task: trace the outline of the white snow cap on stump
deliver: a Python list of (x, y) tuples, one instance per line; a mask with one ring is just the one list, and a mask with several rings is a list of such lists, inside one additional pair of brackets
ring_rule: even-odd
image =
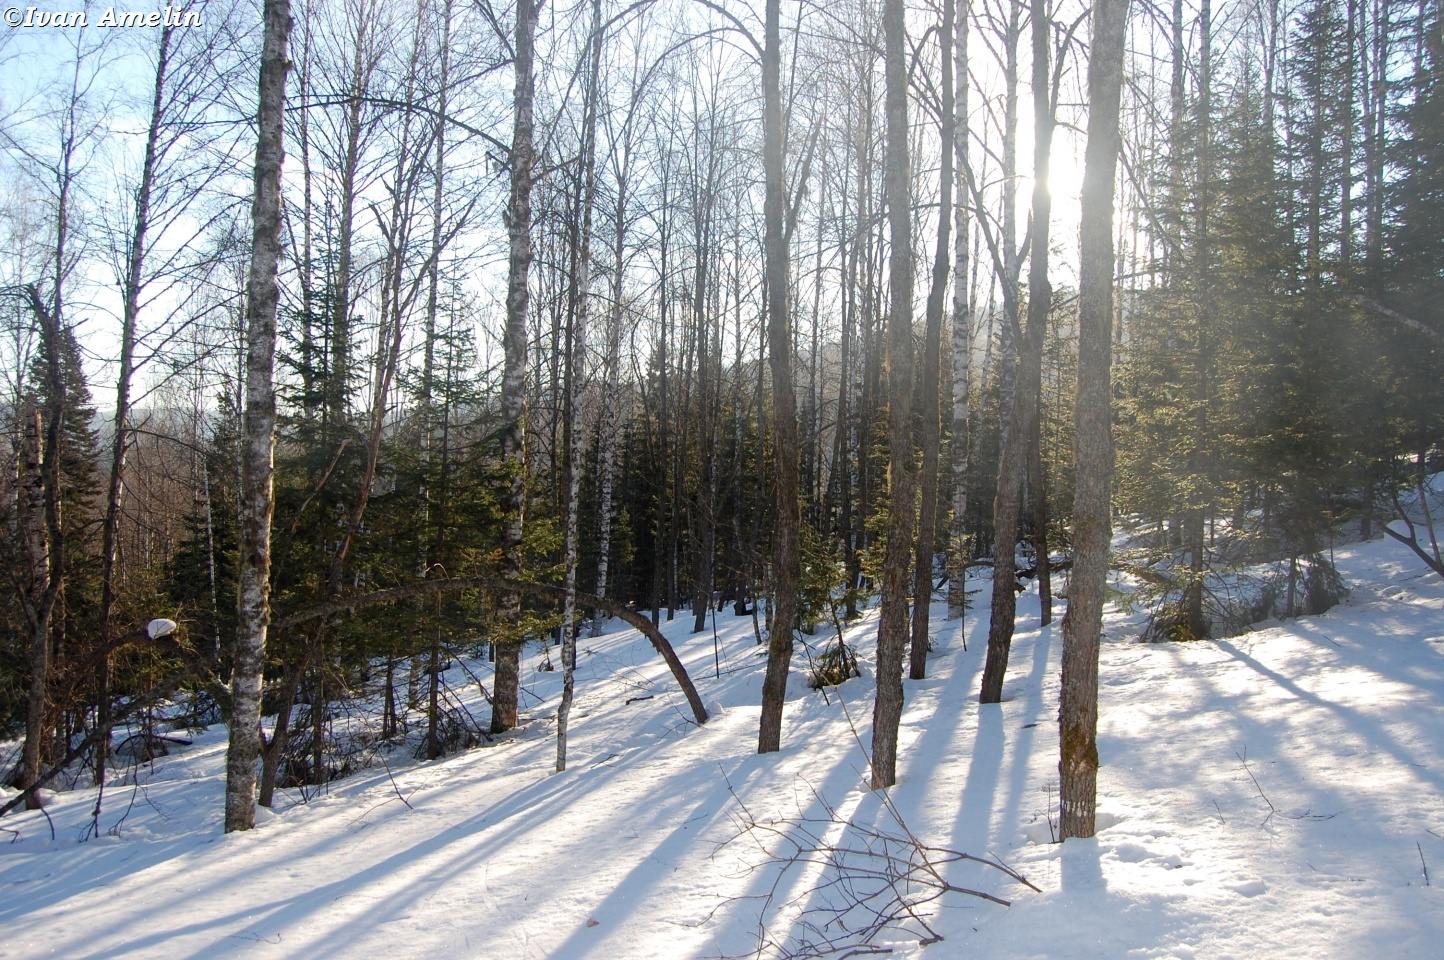
[(164, 618), (159, 618), (151, 620), (147, 626), (147, 634), (150, 639), (157, 639), (171, 635), (177, 629), (177, 623), (172, 620)]

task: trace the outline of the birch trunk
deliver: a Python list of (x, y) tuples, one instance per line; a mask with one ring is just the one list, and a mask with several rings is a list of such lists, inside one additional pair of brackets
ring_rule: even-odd
[[(966, 540), (971, 433), (972, 307), (968, 282), (970, 261), (968, 204), (965, 197), (960, 197), (953, 210), (955, 235), (952, 304), (952, 423), (950, 447), (953, 487), (949, 558), (948, 617), (962, 619), (966, 600), (966, 564), (969, 559)], [(957, 158), (955, 175), (961, 183), (969, 166), (969, 84), (968, 61), (969, 11), (965, 9), (957, 18), (957, 37), (954, 53), (955, 108), (954, 147)]]
[(571, 355), (568, 359), (569, 407), (565, 412), (567, 418), (568, 480), (566, 511), (562, 662), (563, 686), (557, 717), (556, 773), (565, 771), (569, 715), (574, 696), (577, 626), (578, 517), (583, 444), (580, 417), (582, 391), (585, 381), (586, 333), (590, 300), (589, 296), (592, 216), (595, 194), (595, 138), (602, 32), (600, 0), (593, 0), (589, 74), (586, 87), (583, 127), (582, 205), (575, 295), (577, 299), (571, 336)]
[[(601, 422), (598, 441), (600, 483), (598, 565), (595, 595), (606, 598), (608, 585), (615, 472), (615, 403), (619, 388), (620, 349), (627, 204), (627, 157), (631, 152), (625, 148), (618, 175), (614, 215), (613, 270), (610, 305), (606, 330), (606, 345), (603, 376), (604, 390), (601, 399)], [(599, 610), (594, 612), (591, 635), (599, 637), (604, 614)]]
[(225, 831), (246, 831), (254, 826), (256, 770), (260, 749), (259, 719), (262, 673), (269, 616), (271, 523), (273, 508), (273, 456), (276, 400), (273, 383), (281, 217), (281, 182), (287, 53), (291, 23), (289, 0), (265, 0), (263, 45), (260, 67), (258, 133), (252, 208), (253, 238), (247, 285), (246, 327), (247, 349), (238, 568), (239, 602), (232, 682), (232, 706), (225, 800)]
[[(514, 67), (515, 83), (510, 195), (507, 216), (509, 243), (508, 285), (504, 339), (504, 367), (501, 397), (501, 448), (509, 483), (504, 498), (506, 516), (501, 555), (501, 573), (504, 578), (519, 579), (524, 508), (525, 457), (523, 411), (526, 388), (528, 277), (532, 254), (530, 241), (533, 150), (533, 38), (537, 14), (534, 0), (517, 0)], [(496, 657), (491, 733), (501, 733), (515, 726), (518, 719), (518, 689), (520, 650), (523, 638), (512, 633), (520, 611), (520, 595), (505, 591), (498, 597)]]

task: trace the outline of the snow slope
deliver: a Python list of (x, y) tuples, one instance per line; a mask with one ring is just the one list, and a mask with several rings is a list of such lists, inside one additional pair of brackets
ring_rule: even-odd
[[(342, 781), (304, 804), (292, 793), (248, 835), (221, 835), (224, 731), (217, 727), (151, 769), (138, 787), (111, 788), (98, 837), (81, 843), (94, 792), (62, 793), (50, 808), (56, 840), (39, 813), (5, 818), (19, 840), (0, 833), (0, 957), (681, 957), (747, 954), (756, 946), (760, 911), (772, 942), (797, 944), (797, 912), (826, 905), (816, 869), (781, 870), (738, 828), (744, 809), (758, 821), (835, 813), (864, 828), (896, 829), (878, 797), (865, 791), (865, 760), (849, 722), (867, 743), (876, 611), (849, 630), (865, 672), (824, 698), (793, 676), (780, 755), (754, 756), (762, 657), (749, 619), (717, 616), (719, 678), (711, 633), (690, 637), (681, 617), (667, 628), (716, 718), (697, 729), (648, 644), (629, 630), (582, 642), (569, 771), (551, 774), (557, 675), (527, 671), (527, 727), (498, 744), (428, 764), (399, 759)], [(976, 705), (985, 624), (970, 611), (967, 644), (937, 603), (930, 680), (909, 683), (900, 746), (901, 779), (890, 795), (910, 830), (925, 843), (1000, 858), (1025, 874), (1038, 893), (978, 865), (948, 865), (946, 879), (1012, 900), (1010, 908), (950, 893), (934, 904), (928, 921), (946, 940), (929, 948), (896, 938), (894, 953), (1009, 958), (1444, 957), (1444, 617), (1444, 586), (1394, 542), (1376, 541), (1339, 552), (1338, 566), (1355, 587), (1351, 602), (1319, 617), (1280, 623), (1217, 644), (1134, 644), (1139, 616), (1111, 612), (1102, 657), (1101, 826), (1097, 839), (1051, 844), (1048, 815), (1056, 800), (1058, 626), (1037, 630), (1037, 597), (1024, 595), (1003, 705)], [(983, 579), (973, 609), (987, 610)]]

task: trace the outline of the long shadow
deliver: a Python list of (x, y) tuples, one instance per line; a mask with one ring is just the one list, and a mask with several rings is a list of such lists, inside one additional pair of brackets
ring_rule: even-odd
[[(657, 845), (650, 850), (604, 898), (591, 908), (592, 913), (609, 914), (615, 912), (629, 916), (636, 915), (637, 908), (647, 902), (647, 893), (664, 875), (657, 863), (681, 863), (687, 851), (719, 817), (731, 802), (731, 797), (714, 789), (684, 817), (668, 818), (677, 823)], [(579, 924), (568, 937), (551, 951), (551, 955), (559, 957), (582, 957), (590, 950), (599, 948), (597, 944), (586, 944), (586, 940), (597, 936)]]
[[(450, 827), (345, 881), (343, 891), (360, 892), (373, 877), (406, 859), (427, 856), (480, 829), (489, 829), (539, 806), (561, 803), (584, 782), (589, 790), (597, 785), (595, 776), (585, 776), (558, 782), (545, 777), (523, 786), (479, 814)], [(290, 862), (300, 862), (329, 847), (347, 845), (347, 838), (323, 823), (320, 832), (310, 843), (289, 846), (262, 857), (238, 873), (230, 868), (228, 855), (197, 866), (217, 868), (215, 880), (175, 894), (171, 904), (204, 896), (211, 890), (248, 883), (248, 877), (278, 868), (274, 858), (282, 855)], [(198, 847), (195, 832), (169, 842), (104, 846), (99, 883), (132, 874), (188, 853), (206, 854), (207, 847)], [(23, 884), (27, 896), (7, 898), (0, 905), (0, 918), (11, 920), (27, 915), (36, 906), (71, 884), (74, 871), (64, 868), (53, 877)], [(272, 909), (298, 918), (311, 911), (303, 905), (314, 902), (318, 891), (338, 890), (335, 883), (306, 892), (299, 898), (247, 911), (248, 915)], [(648, 748), (628, 752), (621, 763), (612, 764), (600, 772), (609, 779), (640, 763), (669, 743), (671, 738), (659, 735)], [(230, 915), (194, 924), (184, 930), (205, 929), (230, 922)], [(138, 919), (113, 925), (109, 932), (122, 937), (126, 929), (142, 921)], [(96, 863), (87, 859), (87, 874), (96, 878)], [(507, 829), (505, 841), (514, 842), (518, 833)], [(138, 941), (139, 945), (158, 942), (155, 936)], [(92, 940), (98, 931), (86, 930), (85, 939)], [(85, 885), (89, 891), (99, 886), (95, 879)], [(364, 785), (354, 791), (357, 796), (367, 792)], [(168, 937), (184, 931), (170, 930), (162, 936)], [(302, 819), (294, 828), (311, 826)], [(492, 847), (500, 838), (482, 846)], [(59, 906), (68, 898), (49, 906)]]
[[(133, 875), (193, 851), (201, 838), (219, 834), (218, 826), (214, 831), (197, 830), (157, 840), (127, 840), (121, 843), (89, 841), (70, 849), (51, 849), (41, 852), (22, 854), (26, 861), (12, 866), (0, 884), (11, 889), (16, 895), (0, 898), (0, 925), (13, 922), (53, 903), (56, 897), (76, 886), (76, 873), (84, 872), (86, 888), (90, 888)], [(13, 871), (45, 871), (41, 876), (20, 878)], [(58, 833), (68, 827), (58, 827)]]
[[(616, 779), (622, 772), (643, 764), (668, 745), (664, 739), (647, 747), (634, 751), (618, 763), (558, 776), (546, 774), (484, 810), (476, 818), (442, 832), (453, 835), (437, 848), (473, 837), (464, 849), (442, 864), (413, 864), (411, 871), (423, 870), (427, 880), (424, 889), (415, 883), (406, 885), (409, 896), (388, 895), (386, 906), (389, 916), (400, 916), (412, 904), (435, 890), (445, 888), (447, 880), (463, 874), (507, 847), (524, 844), (524, 838), (535, 832), (553, 829), (554, 823), (550, 818), (538, 815), (517, 824), (516, 817), (554, 808), (567, 808), (572, 794), (595, 792), (603, 787), (595, 774), (604, 773), (603, 781)], [(343, 925), (338, 927), (316, 944), (350, 937)], [(405, 859), (409, 860), (427, 857), (432, 851), (418, 844)], [(285, 911), (297, 914), (289, 923), (314, 910)], [(476, 837), (485, 830), (490, 836)], [(576, 863), (568, 863), (568, 869), (574, 868)], [(547, 886), (538, 880), (537, 887)]]
[[(550, 803), (564, 803), (570, 794), (595, 787), (597, 781), (587, 776), (559, 779), (543, 776), (526, 784), (489, 807), (418, 842), (341, 879), (288, 896), (280, 900), (217, 917), (183, 928), (160, 931), (126, 943), (125, 948), (131, 950), (156, 945), (179, 933), (226, 925), (240, 916), (267, 919), (278, 916), (284, 924), (293, 924), (307, 915), (327, 909), (336, 899), (363, 892), (369, 882), (405, 872), (409, 862), (429, 857), (486, 829), (498, 828), (514, 818)], [(215, 864), (223, 873), (209, 884), (180, 891), (168, 902), (170, 906), (197, 899), (205, 900), (207, 890), (245, 885), (244, 877), (278, 868), (275, 858), (284, 858), (288, 862), (302, 862), (329, 846), (340, 846), (338, 868), (345, 870), (344, 858), (354, 840), (340, 831), (346, 824), (337, 824), (300, 850), (285, 847), (268, 852), (239, 873), (228, 870), (226, 854)], [(105, 928), (91, 927), (75, 935), (89, 941), (113, 936), (121, 937), (128, 928), (151, 922), (157, 908), (163, 912), (168, 904), (151, 902), (150, 910)], [(456, 869), (462, 869), (487, 855), (495, 847), (515, 840), (519, 832), (498, 829), (491, 839), (471, 848)], [(600, 769), (608, 779), (637, 764), (666, 745), (667, 741), (660, 739), (647, 747), (631, 752), (619, 762)], [(543, 825), (539, 822), (520, 831), (524, 834)]]
[[(622, 778), (633, 768), (641, 766), (672, 745), (674, 738), (661, 732), (644, 731), (650, 742), (623, 755), (620, 762), (608, 764), (598, 770), (578, 770), (564, 778), (555, 778), (548, 774), (517, 790), (491, 806), (478, 817), (478, 827), (493, 831), (490, 838), (474, 844), (441, 867), (426, 867), (427, 890), (417, 888), (414, 896), (401, 899), (389, 895), (387, 904), (389, 915), (399, 916), (417, 899), (445, 886), (446, 879), (461, 874), (506, 847), (518, 844), (530, 833), (550, 828), (548, 819), (539, 817), (532, 821), (498, 829), (518, 816), (545, 808), (566, 807), (571, 794), (582, 790), (594, 792), (605, 788), (605, 782)], [(280, 912), (276, 919), (285, 916), (285, 923), (292, 923), (315, 908), (298, 908)], [(316, 943), (324, 944), (346, 936), (344, 929), (338, 928)], [(418, 846), (411, 855), (425, 857), (429, 852)], [(563, 882), (573, 874), (573, 863), (558, 881)], [(447, 831), (453, 833), (463, 830), (464, 824)], [(673, 806), (663, 803), (662, 815)], [(553, 885), (547, 888), (556, 892)]]
[[(975, 642), (965, 651), (960, 643), (942, 648), (931, 672), (939, 673), (946, 656), (958, 661), (946, 685), (933, 680), (908, 683), (907, 709), (918, 710), (918, 694), (925, 690), (933, 698), (932, 711), (926, 718), (904, 717), (907, 726), (922, 726), (922, 733), (909, 744), (899, 746), (905, 772), (891, 798), (911, 830), (927, 830), (917, 825), (928, 820), (928, 807), (938, 804), (954, 805), (956, 796), (938, 798), (939, 787), (923, 777), (912, 780), (906, 774), (949, 754), (949, 741), (966, 735), (972, 709), (978, 710), (968, 771), (964, 782), (958, 818), (949, 838), (922, 836), (921, 840), (980, 855), (990, 852), (991, 817), (1000, 780), (1005, 742), (1003, 704), (977, 705), (974, 681), (981, 667), (984, 644)], [(846, 828), (900, 832), (877, 796), (866, 793), (847, 817)], [(1012, 688), (1027, 687), (1026, 716), (1031, 716), (1041, 703), (1041, 686), (1048, 660), (1049, 640), (1047, 631), (1034, 641), (1032, 669), (1027, 679), (1015, 680)], [(999, 881), (999, 876), (973, 863), (949, 867), (950, 881), (988, 890)], [(1017, 795), (1026, 783), (1032, 734), (1031, 728), (1025, 729), (1013, 754), (1012, 792)], [(830, 906), (829, 892), (819, 887), (812, 889), (802, 907), (804, 917), (810, 909), (818, 916)], [(955, 628), (960, 640), (966, 621)], [(982, 622), (974, 621), (974, 629), (981, 629)]]
[[(1290, 742), (1293, 723), (1318, 723), (1310, 711), (1277, 712), (1249, 710), (1247, 701), (1258, 694), (1254, 691), (1225, 693), (1212, 680), (1213, 672), (1185, 659), (1186, 648), (1170, 645), (1155, 648), (1161, 656), (1166, 651), (1175, 666), (1159, 671), (1151, 667), (1144, 679), (1191, 672), (1199, 689), (1187, 701), (1175, 704), (1152, 725), (1109, 738), (1109, 747), (1117, 747), (1119, 753), (1147, 757), (1149, 746), (1159, 747), (1153, 732), (1160, 726), (1177, 726), (1186, 732), (1193, 721), (1220, 725), (1202, 737), (1190, 736), (1189, 740), (1205, 752), (1184, 750), (1175, 758), (1166, 753), (1149, 760), (1145, 781), (1133, 783), (1129, 793), (1142, 796), (1150, 782), (1187, 783), (1196, 781), (1199, 763), (1217, 769), (1229, 768), (1236, 772), (1235, 780), (1242, 779), (1242, 763), (1232, 754), (1237, 744), (1285, 745)], [(1297, 823), (1299, 842), (1311, 842), (1318, 847), (1309, 864), (1316, 869), (1326, 869), (1326, 862), (1317, 858), (1338, 849), (1333, 838), (1340, 830), (1351, 836), (1376, 835), (1366, 846), (1385, 850), (1392, 841), (1390, 824), (1395, 802), (1391, 793), (1346, 789), (1338, 779), (1308, 768), (1286, 753), (1259, 756), (1252, 770), (1261, 786), (1242, 785), (1234, 804), (1256, 803), (1263, 824), (1277, 815), (1277, 824)], [(1292, 784), (1307, 795), (1312, 805), (1302, 814), (1274, 811), (1270, 801), (1252, 795), (1253, 790), (1274, 792), (1279, 783)], [(1198, 797), (1200, 817), (1210, 816), (1203, 797)], [(1230, 660), (1220, 660), (1217, 665), (1235, 671)], [(1206, 757), (1210, 743), (1219, 754), (1217, 758)], [(1323, 757), (1324, 763), (1344, 757), (1330, 754)], [(1264, 676), (1277, 672), (1265, 668)], [(1358, 869), (1350, 859), (1350, 869)]]
[(1100, 848), (1096, 838), (1083, 839), (1071, 839), (1062, 843), (1060, 854), (1060, 875), (1062, 891), (1067, 894), (1078, 894), (1093, 890), (1107, 891), (1107, 885), (1101, 869)]
[[(974, 755), (981, 781), (978, 792), (969, 807), (969, 794), (973, 788), (974, 767), (970, 764), (969, 781), (959, 813), (958, 824), (962, 830), (970, 812), (976, 814), (985, 796), (995, 798), (994, 809), (1001, 811), (1001, 816), (985, 836), (992, 840), (992, 852), (1002, 855), (1020, 825), (1021, 806), (1028, 782), (1036, 730), (1042, 721), (1031, 719), (1038, 717), (1043, 703), (1045, 681), (1053, 637), (1053, 626), (1040, 628), (1033, 642), (1031, 668), (1026, 680), (1015, 679), (1011, 682), (1022, 689), (1021, 703), (1025, 709), (1012, 711), (1019, 723), (1009, 754), (1007, 793), (999, 804), (995, 801), (1004, 747), (1002, 709), (1008, 704), (980, 705), (979, 724), (979, 743), (987, 745), (991, 757)], [(998, 723), (986, 733), (994, 742), (984, 740), (984, 724), (990, 713)]]
[[(931, 691), (935, 699), (933, 712), (920, 724), (922, 732), (902, 754), (905, 778), (919, 763), (929, 763), (944, 753), (971, 726), (968, 714), (977, 707), (976, 680), (981, 669), (984, 646), (976, 641), (965, 651), (961, 642), (970, 622), (965, 617), (954, 631), (959, 642), (946, 648), (946, 654), (956, 662), (949, 685), (933, 687)], [(936, 798), (937, 788), (930, 783), (913, 794), (895, 799), (906, 817), (922, 812), (918, 807), (936, 802), (952, 804), (952, 797)], [(974, 789), (974, 780), (982, 781), (983, 775), (975, 778), (973, 770), (979, 762), (976, 727), (969, 772), (965, 780), (964, 796)], [(978, 718), (997, 715), (997, 711), (985, 709), (978, 712)], [(971, 622), (975, 634), (984, 625), (982, 620), (975, 618)], [(932, 665), (935, 672), (943, 665), (941, 656)], [(908, 680), (906, 685), (913, 690), (917, 685)], [(974, 803), (979, 797), (974, 793)]]
[[(818, 798), (828, 798), (835, 811), (846, 807), (853, 798), (864, 792), (865, 763), (861, 754), (856, 754), (856, 763), (849, 762), (854, 753), (849, 749), (829, 768), (821, 781), (794, 782), (793, 799), (803, 790), (807, 799), (784, 810), (760, 809), (758, 797), (749, 800), (743, 792), (738, 791), (754, 817), (769, 821), (768, 828), (779, 833), (773, 839), (759, 838), (769, 850), (787, 852), (789, 842), (809, 843), (801, 834), (803, 823), (781, 821), (813, 820), (805, 826), (816, 832), (823, 827), (817, 821), (831, 818)], [(719, 909), (710, 917), (709, 926), (726, 934), (740, 929), (757, 930), (777, 920), (777, 910), (805, 895), (799, 888), (807, 881), (808, 870), (801, 864), (788, 865), (769, 861), (761, 851), (753, 848), (755, 860), (749, 867), (753, 881), (733, 899), (731, 909)], [(785, 772), (772, 770), (774, 763), (798, 748), (774, 755), (747, 757), (731, 775), (746, 770), (748, 782), (760, 790), (780, 793)], [(823, 736), (833, 719), (820, 711), (806, 726), (815, 729), (815, 736)], [(809, 741), (806, 727), (793, 734), (801, 744)], [(868, 727), (860, 724), (857, 732), (866, 742)], [(862, 720), (855, 705), (851, 708), (854, 721)], [(790, 872), (784, 879), (777, 876), (784, 868)], [(752, 953), (756, 944), (740, 952)], [(781, 927), (770, 932), (780, 935)], [(746, 842), (740, 837), (732, 842)]]
[(1297, 683), (1265, 665), (1227, 640), (1215, 642), (1217, 647), (1229, 653), (1232, 657), (1280, 686), (1299, 699), (1329, 711), (1370, 742), (1379, 745), (1403, 765), (1415, 771), (1417, 776), (1428, 781), (1437, 792), (1444, 792), (1444, 779), (1421, 765), (1413, 754), (1402, 747), (1385, 724), (1354, 709), (1326, 699), (1302, 687)]

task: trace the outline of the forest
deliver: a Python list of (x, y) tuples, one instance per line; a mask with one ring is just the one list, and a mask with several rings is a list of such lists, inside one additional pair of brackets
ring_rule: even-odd
[[(1105, 802), (1112, 765), (1132, 762), (1106, 744), (1116, 644), (1185, 660), (1149, 676), (1166, 685), (1268, 624), (1330, 622), (1376, 593), (1360, 555), (1409, 569), (1438, 630), (1440, 470), (1444, 470), (1444, 9), (1436, 0), (413, 0), (205, 0), (127, 28), (13, 8), (0, 44), (0, 570), (0, 832), (28, 837), (74, 797), (76, 827), (99, 840), (108, 807), (134, 805), (150, 768), (214, 734), (207, 821), (231, 835), (374, 777), (437, 776), (458, 758), (488, 754), (498, 777), (520, 768), (576, 779), (633, 735), (598, 718), (673, 712), (673, 738), (786, 764), (828, 738), (864, 768), (854, 798), (892, 819), (863, 838), (881, 873), (855, 873), (832, 834), (780, 830), (708, 767), (695, 774), (741, 809), (742, 831), (793, 845), (767, 863), (885, 879), (886, 895), (816, 880), (803, 939), (763, 927), (738, 955), (821, 956), (931, 941), (931, 893), (999, 898), (959, 885), (889, 792), (945, 773), (925, 752), (909, 757), (920, 697), (956, 702), (960, 725), (1011, 715), (1050, 636), (1046, 835), (1090, 843), (1116, 821)], [(1228, 747), (1225, 762), (1277, 822), (1255, 755)], [(968, 851), (1016, 896), (1040, 889), (998, 852)], [(1409, 869), (1444, 861), (1435, 775), (1427, 832)], [(597, 667), (619, 630), (640, 644), (630, 667)], [(823, 735), (809, 718), (836, 698), (848, 713)], [(847, 820), (835, 792), (809, 787), (831, 819)], [(977, 656), (971, 681), (941, 661)], [(570, 939), (537, 955), (585, 955)]]

